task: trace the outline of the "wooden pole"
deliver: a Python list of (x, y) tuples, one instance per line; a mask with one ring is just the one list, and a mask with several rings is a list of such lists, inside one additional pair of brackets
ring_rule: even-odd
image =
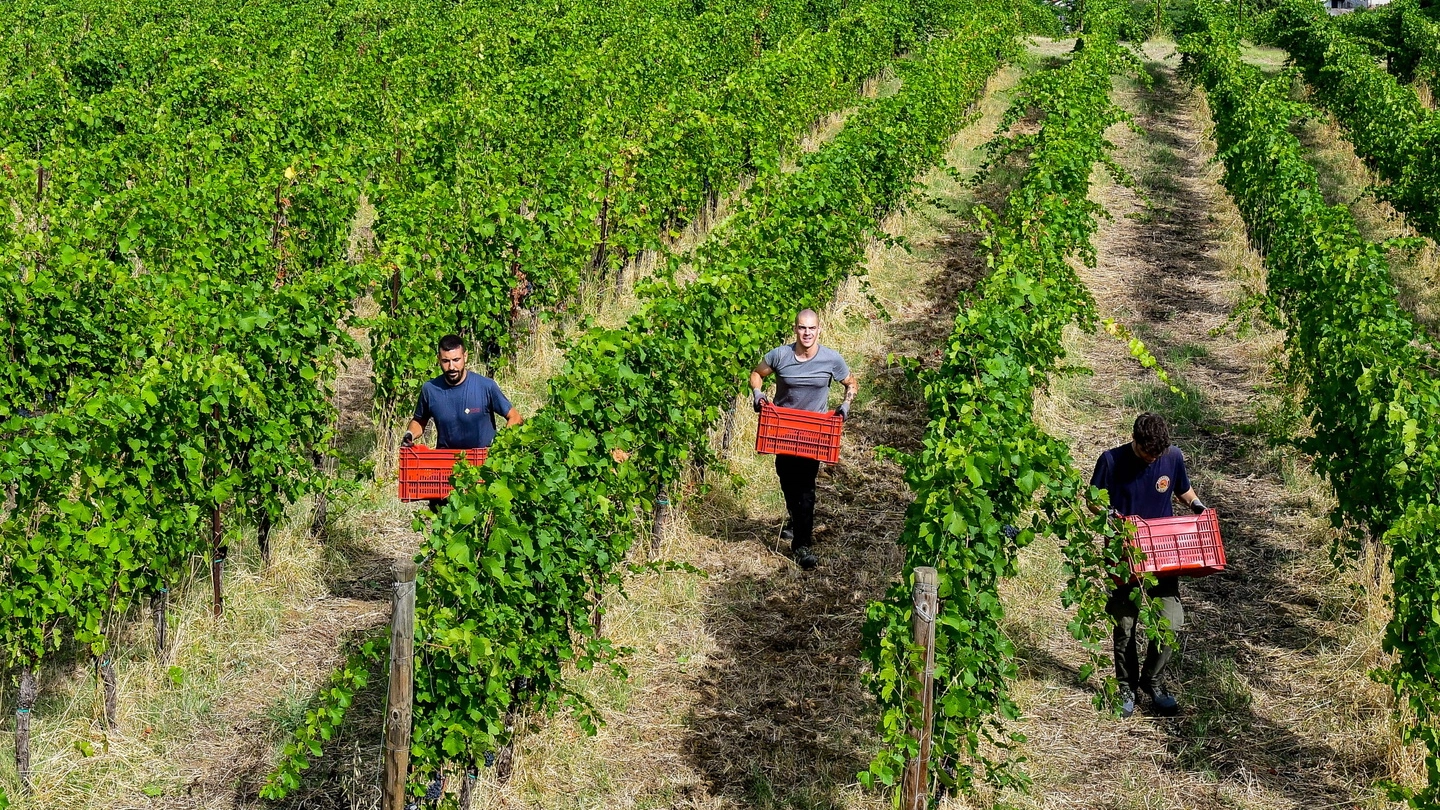
[(227, 548), (222, 544), (223, 534), (222, 514), (221, 507), (217, 505), (212, 512), (211, 534), (212, 544), (212, 568), (211, 572), (213, 596), (213, 614), (216, 619), (220, 618), (223, 613), (223, 595), (222, 584), (223, 570)]
[(157, 661), (164, 662), (167, 658), (167, 623), (168, 589), (162, 588), (151, 596), (151, 605), (154, 616), (155, 636), (155, 648)]
[(29, 791), (33, 789), (31, 778), (30, 738), (32, 714), (38, 695), (38, 686), (37, 669), (31, 665), (22, 668), (20, 673), (19, 696), (16, 712), (15, 755), (18, 775), (23, 789)]
[(459, 790), (458, 803), (459, 810), (471, 810), (473, 799), (473, 793), (476, 780), (476, 774), (470, 772), (472, 766), (464, 767), (461, 777), (461, 785)]
[(657, 497), (654, 512), (650, 542), (650, 558), (654, 559), (658, 557), (665, 530), (670, 514), (670, 502), (663, 492)]
[(271, 566), (272, 556), (270, 538), (273, 522), (268, 510), (262, 506), (260, 515), (257, 522), (257, 541), (263, 568), (267, 569)]
[(925, 810), (928, 804), (929, 785), (928, 768), (932, 743), (934, 700), (933, 684), (935, 665), (935, 620), (938, 613), (938, 573), (934, 567), (917, 567), (914, 572), (913, 621), (914, 642), (923, 652), (921, 670), (918, 674), (918, 693), (914, 696), (922, 707), (919, 726), (912, 725), (909, 732), (918, 742), (918, 755), (907, 763), (902, 784), (901, 810)]
[(382, 810), (405, 810), (411, 739), (413, 703), (413, 647), (414, 641), (416, 564), (411, 557), (400, 557), (395, 564), (396, 575), (393, 606), (389, 685), (385, 733), (384, 772), (382, 791)]
[(513, 708), (506, 712), (504, 728), (508, 736), (507, 741), (496, 753), (495, 759), (496, 779), (497, 784), (504, 785), (508, 783), (513, 773), (516, 726), (517, 714)]
[(315, 456), (316, 466), (321, 471), (323, 478), (322, 485), (316, 493), (314, 509), (310, 530), (311, 535), (318, 539), (325, 539), (328, 528), (328, 479), (333, 470), (333, 457), (316, 452)]
[(733, 399), (723, 415), (723, 427), (720, 458), (727, 458), (731, 449), (736, 419), (736, 414), (739, 397)]
[(602, 623), (603, 609), (603, 572), (597, 567), (594, 572), (594, 583), (592, 587), (592, 608), (591, 619), (596, 639), (603, 637)]
[(97, 659), (97, 667), (103, 687), (104, 717), (105, 728), (112, 731), (118, 727), (118, 684), (112, 658), (108, 651)]

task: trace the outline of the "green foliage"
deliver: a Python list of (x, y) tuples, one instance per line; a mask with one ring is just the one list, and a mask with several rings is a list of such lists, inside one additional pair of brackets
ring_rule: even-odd
[[(1342, 33), (1325, 11), (1309, 0), (1287, 0), (1275, 9), (1269, 35), (1290, 53), (1292, 61), (1301, 69), (1318, 102), (1338, 120), (1356, 151), (1384, 182), (1376, 193), (1393, 204), (1418, 230), (1432, 236), (1440, 236), (1440, 115), (1424, 107), (1414, 90), (1384, 71), (1365, 48)], [(1395, 19), (1423, 19), (1413, 8), (1407, 18), (1403, 7), (1397, 10)], [(1428, 49), (1433, 52), (1439, 40), (1431, 38)]]
[(1030, 35), (1052, 37), (1056, 38), (1064, 36), (1065, 31), (1064, 22), (1057, 7), (1043, 0), (1032, 0), (1023, 2), (1017, 4), (1023, 32)]
[[(420, 381), (432, 374), (435, 337), (452, 331), (469, 339), (475, 355), (492, 359), (510, 345), (512, 320), (567, 304), (583, 281), (603, 281), (643, 252), (665, 252), (673, 237), (747, 174), (773, 172), (812, 122), (853, 102), (861, 80), (891, 63), (897, 43), (914, 42), (920, 20), (899, 0), (873, 0), (840, 10), (788, 0), (756, 0), (696, 8), (663, 0), (628, 0), (618, 3), (518, 3), (545, 20), (545, 38), (534, 63), (500, 74), (470, 77), (477, 45), (465, 39), (425, 38), (431, 58), (410, 62), (396, 81), (439, 90), (385, 106), (396, 135), (375, 155), (371, 198), (378, 209), (379, 316), (369, 321), (379, 414), (385, 417), (412, 397)], [(425, 23), (460, 32), (493, 15), (488, 6), (461, 5)]]
[(0, 347), (8, 361), (0, 370), (0, 482), (16, 496), (0, 527), (0, 663), (30, 665), (71, 637), (102, 653), (109, 622), (142, 595), (162, 590), (186, 574), (194, 557), (211, 554), (203, 520), (230, 503), (238, 516), (278, 515), (285, 504), (318, 486), (315, 457), (327, 451), (334, 415), (331, 386), (339, 353), (355, 350), (346, 327), (351, 303), (365, 288), (364, 272), (346, 261), (346, 240), (360, 190), (350, 146), (333, 134), (345, 125), (323, 77), (296, 69), (304, 51), (279, 46), (287, 24), (309, 19), (314, 5), (289, 4), (268, 23), (262, 9), (232, 15), (221, 4), (59, 4), (22, 0), (0, 9), (0, 102), (21, 113), (0, 118), (0, 197), (9, 213), (0, 224)]
[(455, 490), (426, 540), (417, 594), (417, 688), (413, 754), (419, 781), (448, 761), (470, 766), (509, 740), (512, 713), (569, 707), (588, 730), (598, 718), (562, 676), (567, 663), (582, 669), (613, 661), (616, 651), (590, 623), (592, 595), (619, 583), (623, 559), (638, 530), (636, 516), (708, 450), (710, 429), (759, 355), (779, 338), (797, 306), (821, 306), (862, 259), (866, 236), (877, 235), (878, 220), (909, 196), (916, 174), (937, 161), (998, 63), (1014, 54), (1017, 23), (1005, 3), (988, 2), (936, 17), (912, 8), (871, 31), (877, 43), (853, 42), (863, 53), (885, 41), (893, 47), (898, 31), (954, 26), (954, 33), (922, 44), (917, 59), (903, 65), (899, 93), (861, 106), (832, 143), (801, 159), (797, 171), (761, 177), (731, 220), (689, 259), (690, 282), (680, 279), (681, 257), (674, 257), (664, 275), (642, 286), (643, 308), (622, 330), (593, 329), (568, 346), (566, 366), (550, 385), (549, 405), (519, 428), (502, 434), (484, 467), (457, 469)]
[[(0, 335), (0, 484), (15, 500), (0, 524), (0, 665), (32, 665), (70, 638), (104, 652), (109, 625), (142, 595), (166, 589), (211, 552), (207, 522), (222, 509), (243, 519), (278, 518), (286, 504), (322, 485), (315, 461), (331, 447), (337, 358), (356, 353), (354, 301), (372, 294), (381, 312), (368, 322), (380, 405), (394, 406), (422, 375), (436, 333), (459, 331), (488, 356), (505, 346), (518, 310), (563, 307), (585, 271), (610, 272), (641, 251), (658, 249), (707, 202), (752, 172), (760, 177), (747, 214), (698, 259), (712, 276), (680, 293), (672, 268), (649, 288), (647, 311), (626, 333), (596, 333), (581, 339), (544, 415), (514, 437), (516, 456), (491, 463), (514, 477), (514, 496), (487, 483), (470, 507), (502, 526), (525, 555), (531, 527), (554, 527), (553, 541), (577, 550), (524, 558), (514, 588), (554, 586), (568, 606), (531, 628), (552, 647), (512, 651), (513, 628), (496, 630), (508, 680), (450, 718), (438, 692), (433, 723), (418, 730), (417, 750), (460, 755), (451, 722), (505, 735), (486, 711), (552, 684), (560, 661), (609, 659), (602, 639), (568, 655), (584, 587), (617, 582), (613, 568), (630, 541), (629, 517), (697, 453), (718, 403), (736, 388), (739, 371), (797, 300), (820, 302), (854, 262), (874, 217), (899, 201), (1008, 47), (1009, 5), (966, 46), (980, 55), (942, 82), (910, 67), (918, 88), (861, 114), (866, 126), (782, 179), (777, 166), (809, 124), (854, 100), (859, 82), (958, 22), (963, 2), (727, 3), (418, 0), (379, 8), (367, 0), (185, 3), (18, 0), (0, 7), (0, 125), (0, 310), (7, 328)], [(475, 582), (434, 602), (437, 661), (459, 649), (484, 657), (488, 639), (470, 636)], [(458, 577), (468, 563), (502, 576), (478, 550), (492, 540), (460, 499), (437, 533)], [(377, 210), (376, 244), (354, 252), (351, 227), (363, 197)], [(760, 270), (785, 276), (742, 314), (732, 310)], [(691, 358), (677, 379), (651, 379), (644, 370), (680, 354)], [(627, 448), (638, 458), (625, 466), (604, 454)], [(489, 751), (492, 736), (465, 747)], [(530, 599), (498, 588), (515, 605)]]
[(1033, 110), (1040, 118), (1040, 131), (998, 139), (989, 146), (991, 164), (1018, 154), (1029, 163), (1002, 216), (981, 210), (991, 274), (958, 317), (940, 368), (921, 377), (931, 418), (919, 453), (900, 456), (915, 495), (900, 542), (906, 553), (904, 575), (883, 600), (869, 605), (863, 654), (872, 668), (867, 682), (880, 704), (883, 748), (860, 778), (866, 784), (895, 785), (919, 745), (908, 729), (919, 710), (918, 650), (911, 641), (913, 570), (932, 565), (939, 571), (940, 613), (936, 620), (935, 719), (931, 771), (942, 786), (970, 790), (979, 778), (1004, 787), (1027, 782), (1009, 760), (992, 758), (989, 749), (1007, 750), (1016, 739), (1005, 732), (1003, 721), (1018, 716), (1006, 686), (1015, 675), (1012, 644), (1001, 630), (1000, 580), (1014, 574), (1017, 552), (1043, 530), (1064, 540), (1069, 582), (1063, 599), (1078, 611), (1069, 628), (1097, 655), (1109, 621), (1103, 611), (1113, 575), (1129, 577), (1122, 530), (1089, 505), (1108, 502), (1076, 470), (1067, 444), (1041, 431), (1032, 418), (1034, 389), (1061, 365), (1063, 329), (1071, 322), (1094, 328), (1094, 302), (1067, 260), (1074, 255), (1093, 267), (1095, 254), (1091, 239), (1103, 209), (1086, 197), (1093, 165), (1110, 165), (1105, 129), (1128, 118), (1109, 100), (1113, 73), (1139, 67), (1116, 37), (1126, 6), (1090, 1), (1084, 22), (1084, 45), (1066, 66), (1030, 76), (1021, 84), (1002, 131)]
[(312, 757), (321, 757), (324, 744), (333, 738), (356, 694), (369, 684), (371, 669), (385, 658), (389, 650), (389, 637), (385, 636), (360, 643), (348, 656), (345, 664), (333, 674), (327, 687), (320, 692), (314, 706), (307, 711), (303, 721), (283, 748), (280, 760), (260, 791), (260, 798), (280, 801), (300, 786), (302, 772), (310, 767)]
[(1336, 18), (1334, 22), (1338, 30), (1373, 56), (1384, 60), (1387, 70), (1403, 82), (1424, 82), (1433, 91), (1440, 90), (1440, 10), (1433, 6), (1427, 9), (1417, 0), (1397, 0), (1386, 5), (1362, 10)]
[(1375, 675), (1392, 687), (1412, 718), (1404, 739), (1425, 744), (1429, 786), (1414, 793), (1395, 786), (1394, 795), (1417, 807), (1433, 807), (1440, 798), (1440, 647), (1435, 636), (1440, 622), (1440, 557), (1435, 546), (1440, 522), (1440, 385), (1433, 362), (1438, 348), (1397, 302), (1386, 261), (1387, 245), (1365, 241), (1345, 207), (1325, 205), (1315, 171), (1303, 158), (1303, 148), (1289, 130), (1292, 120), (1311, 112), (1288, 99), (1289, 76), (1264, 81), (1258, 70), (1241, 62), (1237, 40), (1221, 5), (1181, 45), (1195, 76), (1204, 84), (1214, 116), (1225, 182), (1267, 264), (1268, 317), (1286, 332), (1286, 376), (1293, 389), (1302, 393), (1301, 405), (1313, 431), (1298, 443), (1333, 487), (1338, 502), (1331, 519), (1336, 527), (1346, 528), (1353, 548), (1367, 535), (1389, 545), (1394, 582), (1389, 600), (1393, 613), (1383, 643), (1395, 662)]

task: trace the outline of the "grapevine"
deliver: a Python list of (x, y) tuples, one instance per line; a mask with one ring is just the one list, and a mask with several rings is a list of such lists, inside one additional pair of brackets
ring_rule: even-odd
[(318, 703), (306, 712), (303, 722), (282, 749), (280, 762), (272, 772), (260, 792), (261, 799), (281, 800), (300, 786), (301, 773), (310, 767), (312, 757), (322, 756), (322, 744), (333, 738), (357, 692), (365, 688), (370, 678), (370, 669), (388, 654), (389, 638), (366, 641), (348, 655), (344, 666), (332, 674), (329, 685), (320, 692)]
[(866, 784), (894, 786), (918, 747), (909, 725), (918, 714), (917, 649), (910, 641), (912, 570), (921, 565), (939, 570), (940, 613), (936, 619), (935, 719), (931, 771), (943, 787), (969, 789), (980, 779), (1002, 786), (1026, 782), (1008, 760), (994, 758), (989, 749), (1006, 750), (1018, 737), (1006, 735), (1003, 722), (1018, 716), (1006, 686), (1015, 676), (1012, 646), (1001, 630), (1000, 580), (1015, 573), (1016, 553), (1044, 530), (1064, 541), (1070, 581), (1064, 600), (1079, 609), (1070, 629), (1096, 652), (1107, 621), (1103, 609), (1111, 574), (1124, 574), (1123, 533), (1086, 506), (1106, 499), (1085, 485), (1065, 443), (1045, 433), (1032, 420), (1034, 390), (1062, 359), (1061, 332), (1071, 322), (1093, 328), (1096, 318), (1092, 298), (1066, 260), (1073, 254), (1092, 266), (1096, 257), (1090, 240), (1104, 209), (1087, 199), (1091, 169), (1098, 162), (1120, 172), (1107, 156), (1106, 128), (1128, 119), (1109, 99), (1113, 73), (1138, 67), (1117, 41), (1117, 29), (1128, 10), (1093, 1), (1087, 5), (1080, 46), (1067, 66), (1036, 74), (1022, 83), (1002, 130), (1033, 109), (1041, 116), (1039, 133), (999, 139), (991, 145), (991, 163), (1019, 154), (1029, 163), (1002, 216), (981, 211), (992, 273), (958, 317), (940, 368), (921, 377), (931, 418), (920, 452), (901, 456), (907, 483), (916, 493), (900, 542), (906, 556), (902, 580), (867, 610), (865, 656), (871, 667), (868, 684), (880, 704), (883, 747), (861, 778)]
[(1013, 17), (999, 3), (954, 16), (955, 33), (923, 46), (922, 57), (904, 68), (900, 93), (862, 107), (832, 143), (802, 160), (797, 172), (761, 179), (730, 223), (694, 256), (695, 280), (684, 285), (677, 276), (679, 261), (643, 290), (645, 305), (623, 331), (593, 329), (570, 346), (564, 371), (550, 385), (550, 405), (518, 429), (503, 434), (485, 467), (457, 470), (457, 492), (435, 520), (417, 590), (417, 703), (413, 750), (419, 783), (448, 761), (468, 768), (509, 739), (508, 718), (523, 712), (571, 706), (581, 723), (593, 728), (594, 712), (564, 679), (566, 663), (582, 669), (613, 660), (614, 648), (591, 625), (589, 594), (618, 583), (618, 566), (635, 536), (633, 509), (645, 508), (708, 446), (708, 432), (745, 373), (797, 305), (821, 305), (858, 262), (880, 216), (903, 201), (917, 172), (936, 161), (998, 63), (1016, 47)]
[(1402, 212), (1420, 232), (1433, 236), (1440, 235), (1440, 115), (1424, 106), (1414, 91), (1380, 68), (1368, 52), (1340, 32), (1323, 9), (1307, 0), (1287, 0), (1274, 11), (1272, 36), (1302, 70), (1319, 103), (1336, 117), (1357, 152), (1385, 182), (1376, 192)]
[(1286, 334), (1286, 379), (1302, 394), (1301, 405), (1313, 432), (1297, 441), (1334, 489), (1338, 503), (1331, 518), (1354, 545), (1370, 537), (1388, 546), (1393, 579), (1389, 603), (1394, 612), (1385, 631), (1384, 646), (1395, 662), (1374, 675), (1391, 686), (1411, 718), (1402, 738), (1425, 745), (1429, 785), (1416, 791), (1394, 785), (1392, 794), (1422, 808), (1440, 802), (1440, 697), (1435, 674), (1440, 671), (1440, 645), (1435, 642), (1436, 615), (1440, 615), (1440, 561), (1435, 544), (1440, 521), (1435, 488), (1440, 477), (1440, 387), (1434, 360), (1438, 349), (1397, 302), (1386, 261), (1387, 244), (1366, 242), (1346, 208), (1324, 204), (1315, 169), (1304, 160), (1302, 146), (1289, 131), (1290, 123), (1310, 110), (1288, 99), (1288, 77), (1267, 80), (1240, 59), (1237, 33), (1228, 27), (1226, 8), (1198, 9), (1194, 30), (1180, 42), (1194, 76), (1203, 84), (1213, 110), (1216, 138), (1225, 170), (1223, 181), (1241, 212), (1253, 242), (1265, 258), (1269, 316)]
[(1433, 92), (1440, 90), (1440, 19), (1433, 6), (1427, 9), (1417, 0), (1395, 0), (1395, 2), (1338, 18), (1336, 23), (1340, 30), (1374, 55), (1385, 60), (1387, 70), (1404, 83), (1423, 83)]

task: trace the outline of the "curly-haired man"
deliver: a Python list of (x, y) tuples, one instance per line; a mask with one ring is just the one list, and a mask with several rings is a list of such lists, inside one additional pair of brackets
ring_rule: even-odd
[[(1130, 443), (1103, 452), (1097, 461), (1091, 485), (1109, 492), (1111, 508), (1120, 513), (1148, 519), (1171, 517), (1176, 496), (1197, 514), (1206, 510), (1191, 486), (1182, 452), (1170, 443), (1169, 429), (1162, 416), (1147, 411), (1136, 418)], [(1175, 648), (1157, 641), (1150, 642), (1142, 665), (1138, 660), (1138, 602), (1135, 583), (1117, 585), (1105, 607), (1116, 622), (1113, 651), (1123, 718), (1133, 715), (1137, 691), (1148, 695), (1157, 714), (1172, 715), (1178, 711), (1178, 701), (1164, 687), (1163, 678)], [(1179, 595), (1179, 577), (1162, 577), (1147, 593), (1161, 604), (1162, 614), (1176, 632), (1183, 624), (1184, 614)]]

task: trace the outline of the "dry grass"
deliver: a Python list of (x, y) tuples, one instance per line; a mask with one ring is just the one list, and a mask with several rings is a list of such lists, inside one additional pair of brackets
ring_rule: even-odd
[(1176, 675), (1184, 712), (1175, 719), (1112, 720), (1092, 709), (1093, 685), (1075, 683), (1083, 655), (1067, 635), (1057, 597), (1062, 576), (1058, 548), (1040, 543), (1025, 552), (1021, 577), (1007, 586), (1009, 629), (1021, 652), (1024, 676), (1017, 686), (1035, 789), (1027, 796), (1006, 798), (1007, 807), (1303, 808), (1383, 805), (1371, 783), (1383, 776), (1414, 777), (1413, 762), (1397, 745), (1386, 692), (1365, 676), (1381, 659), (1379, 636), (1384, 617), (1378, 595), (1356, 595), (1357, 574), (1337, 572), (1329, 562), (1328, 493), (1293, 449), (1267, 441), (1268, 430), (1285, 422), (1272, 375), (1280, 338), (1259, 324), (1226, 325), (1234, 304), (1264, 285), (1259, 258), (1249, 251), (1242, 222), (1218, 183), (1203, 98), (1176, 82), (1172, 47), (1151, 46), (1149, 67), (1157, 82), (1150, 92), (1124, 82), (1117, 97), (1136, 114), (1147, 135), (1115, 130), (1119, 161), (1136, 175), (1151, 206), (1132, 190), (1101, 182), (1093, 193), (1117, 217), (1098, 234), (1099, 268), (1082, 272), (1104, 314), (1126, 322), (1168, 367), (1187, 396), (1174, 397), (1132, 361), (1124, 347), (1104, 337), (1076, 332), (1067, 338), (1071, 355), (1096, 373), (1057, 381), (1036, 404), (1042, 423), (1069, 440), (1080, 465), (1127, 438), (1134, 413), (1149, 409), (1166, 413), (1189, 460), (1196, 491), (1221, 512), (1230, 566), (1224, 575), (1185, 583), (1186, 621)]

